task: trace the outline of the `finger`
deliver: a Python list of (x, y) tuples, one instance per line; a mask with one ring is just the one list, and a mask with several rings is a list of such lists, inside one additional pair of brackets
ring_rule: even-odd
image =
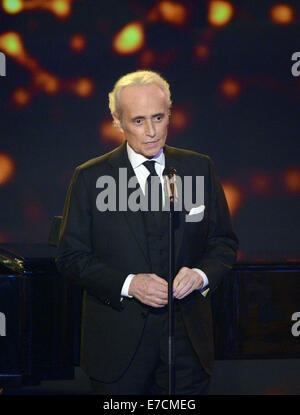
[(186, 267), (182, 267), (177, 274), (174, 280), (177, 279), (181, 280), (187, 273), (189, 270), (190, 269)]
[(176, 276), (173, 283), (174, 288), (176, 288), (180, 285), (181, 281), (183, 281), (188, 275), (189, 269), (186, 267), (182, 267)]
[(166, 299), (168, 295), (168, 287), (160, 284), (155, 281), (150, 281), (148, 285), (147, 286), (147, 291), (144, 293), (149, 297), (154, 298), (156, 297)]
[(154, 304), (147, 304), (155, 308), (161, 308), (165, 306), (167, 304), (163, 303), (165, 304), (152, 303)]
[(166, 299), (154, 298), (156, 299), (152, 299), (147, 303), (150, 305), (154, 307), (162, 307), (166, 305), (167, 303), (167, 299)]
[(179, 299), (182, 298), (190, 293), (193, 289), (193, 280), (189, 279), (190, 278), (186, 278), (182, 280), (180, 284), (175, 291), (174, 296)]
[(187, 281), (187, 275), (182, 275), (184, 276), (180, 276), (175, 280), (174, 281), (173, 286), (173, 290), (176, 292), (182, 288), (183, 287), (184, 287)]
[(180, 292), (176, 292), (174, 295), (174, 298), (179, 299), (180, 299), (184, 297), (190, 293), (191, 292), (191, 288), (189, 287), (184, 287)]
[(181, 280), (178, 279), (173, 281), (173, 285), (172, 290), (173, 288), (173, 294), (179, 289), (181, 284)]
[(164, 293), (157, 293), (153, 294), (154, 295), (147, 297), (152, 301), (165, 302), (163, 303), (167, 302), (168, 298), (168, 296)]
[(181, 292), (177, 293), (175, 298), (179, 299), (179, 300), (185, 297), (190, 294), (193, 290), (191, 287), (185, 287), (185, 289), (180, 291)]
[(154, 295), (158, 294), (158, 292), (161, 296), (162, 294), (166, 296), (168, 292), (168, 287), (166, 286), (153, 281), (153, 282), (149, 284), (149, 293), (153, 294)]
[(189, 289), (191, 293), (192, 291), (197, 289), (201, 289), (203, 285), (203, 281), (202, 277), (197, 274), (193, 273), (190, 273), (182, 282), (182, 284), (178, 287), (177, 288), (176, 292), (178, 295), (182, 295), (181, 294), (182, 289)]

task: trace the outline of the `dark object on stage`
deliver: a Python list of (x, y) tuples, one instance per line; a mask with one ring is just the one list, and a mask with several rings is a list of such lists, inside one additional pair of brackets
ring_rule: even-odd
[(295, 312), (300, 316), (300, 261), (282, 264), (236, 264), (231, 272), (224, 280), (220, 289), (216, 290), (216, 295), (212, 295), (213, 305), (216, 358), (221, 359), (269, 359), (300, 358), (300, 326), (296, 337), (295, 335), (296, 330), (291, 328), (296, 324), (295, 317)]
[(74, 313), (73, 292), (62, 277), (57, 273), (54, 258), (24, 258), (8, 250), (0, 249), (0, 309), (2, 325), (2, 333), (0, 328), (0, 386), (15, 386), (39, 384), (41, 380), (49, 379), (72, 379), (74, 375), (74, 329), (73, 324)]
[[(38, 384), (41, 380), (60, 379), (72, 379), (74, 375), (74, 367), (79, 365), (82, 294), (81, 290), (68, 284), (57, 272), (54, 259), (50, 257), (25, 257), (3, 249), (0, 252), (0, 316), (5, 315), (6, 333), (1, 332), (1, 317), (0, 321), (0, 387), (31, 385)], [(291, 317), (300, 311), (300, 263), (288, 264), (237, 264), (225, 279), (221, 287), (213, 293), (212, 299), (215, 333), (215, 341), (216, 359), (237, 359), (300, 358), (300, 337), (297, 330), (292, 331), (292, 326), (298, 323)]]
[(50, 231), (48, 239), (48, 244), (51, 246), (56, 247), (58, 246), (60, 231), (61, 226), (63, 217), (61, 216), (54, 216), (51, 224)]

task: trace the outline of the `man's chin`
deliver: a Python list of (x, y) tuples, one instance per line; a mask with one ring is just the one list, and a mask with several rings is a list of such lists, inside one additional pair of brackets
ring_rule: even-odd
[(142, 153), (145, 157), (150, 158), (154, 157), (155, 156), (160, 152), (163, 147), (163, 144), (162, 146), (160, 141), (156, 143), (154, 144), (156, 145), (149, 145), (148, 147), (147, 143), (143, 148), (143, 152)]

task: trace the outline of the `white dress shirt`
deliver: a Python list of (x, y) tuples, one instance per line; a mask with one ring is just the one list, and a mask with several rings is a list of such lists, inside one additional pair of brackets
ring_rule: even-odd
[[(151, 159), (147, 158), (141, 154), (136, 153), (129, 145), (127, 141), (127, 152), (129, 160), (132, 166), (142, 191), (145, 195), (145, 191), (147, 178), (150, 173), (148, 169), (143, 165), (144, 162), (150, 160), (155, 160), (155, 169), (161, 181), (163, 188), (163, 171), (165, 167), (165, 157), (163, 149), (155, 156)], [(129, 288), (131, 281), (135, 274), (129, 274), (126, 279), (123, 285), (121, 292), (121, 297), (133, 297), (128, 294)], [(201, 270), (197, 268), (192, 268), (202, 276), (204, 282), (203, 286), (200, 291), (203, 295), (207, 294), (208, 279), (205, 273)], [(163, 193), (163, 204), (164, 202), (164, 191)]]

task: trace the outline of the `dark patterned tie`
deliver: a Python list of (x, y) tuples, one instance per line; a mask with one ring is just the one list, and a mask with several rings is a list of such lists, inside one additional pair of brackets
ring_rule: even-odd
[[(159, 179), (159, 177), (155, 169), (155, 161), (151, 160), (148, 160), (143, 163), (145, 167), (149, 170), (150, 173), (147, 178), (146, 183), (146, 192), (148, 192), (148, 210), (152, 212), (151, 205), (151, 196), (159, 197), (158, 201), (158, 205), (160, 213), (162, 210), (162, 188), (161, 183)], [(159, 191), (158, 194), (153, 192), (151, 192), (151, 178), (153, 177), (157, 177), (159, 181), (159, 188), (158, 186)], [(154, 206), (157, 206), (157, 203), (154, 203)]]

